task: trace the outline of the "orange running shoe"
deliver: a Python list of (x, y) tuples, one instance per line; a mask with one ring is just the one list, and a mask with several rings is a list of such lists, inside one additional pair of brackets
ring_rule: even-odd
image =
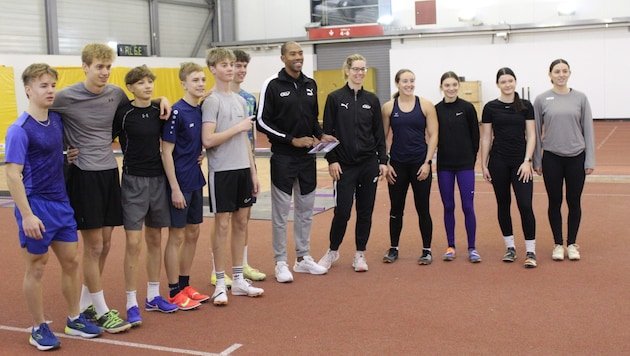
[(169, 303), (174, 304), (181, 310), (190, 310), (198, 308), (202, 304), (189, 298), (184, 291), (181, 291), (173, 297), (169, 297), (168, 300)]
[(181, 292), (183, 293), (189, 298), (194, 301), (201, 303), (205, 302), (210, 299), (210, 296), (201, 293), (191, 286), (186, 286)]

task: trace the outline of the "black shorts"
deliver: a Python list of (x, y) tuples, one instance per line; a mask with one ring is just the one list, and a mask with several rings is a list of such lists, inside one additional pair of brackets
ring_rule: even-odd
[(97, 229), (107, 226), (119, 226), (123, 224), (122, 217), (121, 193), (118, 168), (101, 171), (84, 171), (72, 164), (69, 169), (67, 180), (67, 190), (71, 205), (75, 212), (74, 216), (77, 223), (77, 230)]
[(208, 180), (209, 201), (210, 211), (215, 213), (234, 212), (241, 208), (251, 207), (253, 203), (252, 190), (253, 192), (253, 183), (251, 177), (251, 171), (249, 167), (244, 169), (209, 173)]

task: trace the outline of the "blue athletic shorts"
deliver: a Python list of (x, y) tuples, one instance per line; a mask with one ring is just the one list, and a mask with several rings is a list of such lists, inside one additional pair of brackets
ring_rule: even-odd
[[(202, 190), (201, 188), (192, 192), (185, 192), (183, 193), (186, 203), (186, 207), (183, 209), (179, 209), (170, 204), (171, 226), (177, 228), (183, 228), (188, 224), (199, 224), (203, 222), (203, 197)], [(169, 197), (171, 193), (169, 188)]]
[(68, 202), (50, 201), (41, 199), (31, 198), (29, 202), (32, 212), (43, 222), (46, 231), (42, 232), (43, 238), (40, 240), (27, 237), (23, 231), (21, 214), (16, 206), (14, 211), (18, 227), (19, 233), (20, 244), (22, 248), (26, 248), (29, 253), (34, 254), (43, 254), (48, 252), (48, 248), (53, 241), (68, 242), (78, 242), (77, 225), (74, 218), (74, 211)]

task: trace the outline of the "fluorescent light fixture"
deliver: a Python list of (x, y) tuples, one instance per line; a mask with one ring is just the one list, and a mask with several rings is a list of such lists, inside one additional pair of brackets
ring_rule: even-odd
[(576, 11), (576, 7), (574, 3), (570, 2), (566, 2), (558, 5), (557, 10), (558, 15), (561, 16), (568, 16), (575, 15)]
[(463, 9), (459, 12), (458, 16), (458, 20), (461, 22), (473, 22), (476, 18), (476, 11), (473, 9)]

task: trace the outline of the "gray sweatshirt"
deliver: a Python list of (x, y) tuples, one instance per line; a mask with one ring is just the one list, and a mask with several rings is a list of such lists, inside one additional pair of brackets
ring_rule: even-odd
[(594, 144), (594, 133), (592, 113), (588, 100), (584, 93), (573, 89), (567, 94), (559, 94), (550, 89), (537, 96), (534, 102), (534, 107), (536, 126), (536, 148), (533, 161), (534, 168), (542, 168), (542, 151), (548, 151), (563, 157), (574, 157), (585, 151), (585, 168), (595, 169)]

